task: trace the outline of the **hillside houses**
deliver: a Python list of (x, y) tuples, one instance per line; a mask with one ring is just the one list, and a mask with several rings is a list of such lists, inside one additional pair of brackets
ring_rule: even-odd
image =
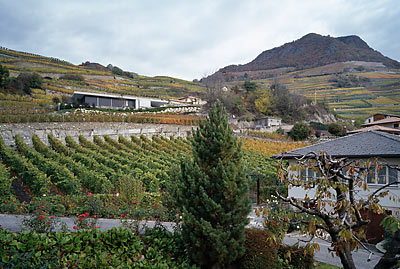
[(369, 117), (362, 126), (364, 128), (353, 130), (354, 131), (349, 131), (348, 134), (352, 134), (367, 131), (378, 131), (387, 133), (400, 135), (400, 117), (394, 115), (378, 113)]

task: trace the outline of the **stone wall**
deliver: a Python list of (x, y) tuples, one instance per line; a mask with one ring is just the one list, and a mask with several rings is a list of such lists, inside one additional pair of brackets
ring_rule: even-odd
[(145, 135), (150, 138), (154, 135), (170, 137), (168, 136), (178, 136), (185, 137), (192, 134), (192, 128), (198, 128), (195, 126), (173, 125), (155, 124), (118, 123), (114, 122), (110, 123), (90, 122), (71, 122), (61, 123), (56, 122), (52, 123), (29, 123), (7, 124), (0, 124), (0, 134), (7, 145), (14, 145), (13, 135), (19, 134), (27, 144), (32, 145), (31, 136), (36, 133), (44, 143), (48, 144), (48, 134), (51, 134), (65, 143), (65, 137), (70, 136), (77, 141), (80, 134), (92, 141), (94, 135), (107, 135), (116, 140), (120, 134), (125, 137)]

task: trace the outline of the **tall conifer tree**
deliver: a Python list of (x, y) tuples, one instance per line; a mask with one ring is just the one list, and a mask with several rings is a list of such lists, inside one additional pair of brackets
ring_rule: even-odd
[(189, 253), (194, 262), (207, 268), (218, 267), (223, 267), (241, 257), (244, 253), (244, 229), (248, 222), (248, 217), (251, 207), (248, 195), (249, 189), (243, 166), (241, 144), (233, 135), (233, 131), (228, 124), (227, 114), (221, 103), (217, 102), (211, 109), (207, 118), (194, 133), (192, 140), (193, 158), (182, 161), (175, 192), (176, 204), (182, 207), (183, 214), (182, 233)]

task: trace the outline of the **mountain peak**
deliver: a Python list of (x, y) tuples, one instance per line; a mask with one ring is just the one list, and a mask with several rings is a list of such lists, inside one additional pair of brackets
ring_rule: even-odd
[(400, 63), (385, 56), (369, 47), (367, 43), (358, 36), (354, 35), (339, 37), (324, 36), (316, 33), (310, 33), (297, 40), (285, 44), (281, 46), (263, 52), (252, 61), (243, 65), (230, 65), (219, 70), (216, 74), (212, 75), (219, 80), (223, 77), (227, 80), (232, 72), (262, 71), (280, 68), (297, 68), (301, 69), (322, 66), (334, 63), (352, 61), (375, 62), (381, 63), (387, 67), (392, 68), (400, 68)]
[(366, 42), (362, 40), (359, 36), (355, 35), (348, 35), (350, 36), (346, 36), (335, 38), (338, 40), (346, 44), (357, 48), (370, 49), (371, 49)]

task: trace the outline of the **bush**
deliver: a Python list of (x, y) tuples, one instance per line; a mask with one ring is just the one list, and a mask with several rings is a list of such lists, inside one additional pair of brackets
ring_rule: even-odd
[(190, 268), (179, 236), (159, 229), (149, 232), (143, 241), (129, 230), (121, 228), (115, 228), (101, 233), (98, 229), (75, 232), (38, 233), (25, 231), (18, 233), (10, 233), (9, 231), (0, 229), (0, 268), (106, 268)]
[(292, 268), (301, 269), (305, 269), (314, 268), (314, 261), (313, 254), (312, 254), (303, 247), (291, 246), (285, 245), (281, 245), (279, 248), (278, 255), (279, 253), (280, 260), (287, 261), (288, 265)]
[(278, 190), (278, 191), (282, 196), (287, 197), (288, 191), (288, 187), (283, 185), (278, 186), (274, 185), (270, 186), (266, 185), (268, 186), (261, 187), (260, 190), (260, 197), (261, 201), (266, 201), (267, 199), (271, 199), (271, 196), (275, 196), (276, 194), (275, 192), (277, 188)]
[(262, 268), (269, 268), (274, 269), (278, 267), (278, 245), (271, 235), (269, 231), (254, 228), (250, 228), (245, 230), (245, 246), (246, 250), (245, 254), (239, 263), (240, 263), (241, 268), (247, 268), (251, 269)]
[(42, 78), (39, 74), (35, 73), (33, 73), (23, 72), (18, 75), (18, 77), (12, 79), (8, 87), (17, 91), (22, 91), (26, 94), (30, 95), (32, 89), (41, 89), (42, 83)]
[(80, 81), (84, 81), (84, 77), (82, 75), (76, 74), (65, 74), (67, 75), (60, 76), (59, 79), (68, 80)]
[(328, 126), (328, 132), (336, 136), (341, 136), (345, 135), (345, 133), (343, 125), (342, 125), (338, 123), (330, 123)]
[(310, 132), (309, 128), (308, 127), (305, 123), (299, 122), (295, 124), (294, 125), (292, 129), (289, 134), (292, 139), (296, 141), (303, 140), (307, 138), (309, 136)]

